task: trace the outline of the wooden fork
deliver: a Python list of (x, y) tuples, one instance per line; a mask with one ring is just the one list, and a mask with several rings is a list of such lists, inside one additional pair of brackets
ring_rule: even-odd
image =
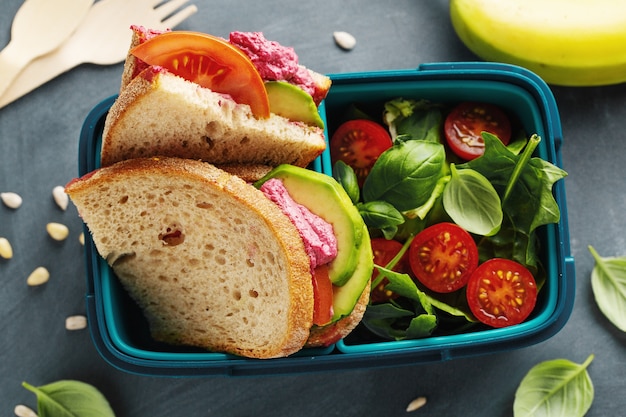
[(31, 62), (14, 81), (0, 98), (0, 108), (1, 108), (61, 74), (83, 63), (90, 63), (102, 65), (109, 65), (121, 62), (125, 59), (131, 40), (131, 25), (141, 25), (151, 29), (162, 30), (175, 27), (197, 11), (197, 7), (193, 5), (184, 6), (189, 0), (100, 0), (94, 4), (81, 24), (71, 36), (58, 49)]

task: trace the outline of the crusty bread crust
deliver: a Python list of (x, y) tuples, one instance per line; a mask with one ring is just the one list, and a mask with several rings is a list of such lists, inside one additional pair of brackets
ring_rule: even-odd
[(361, 321), (368, 305), (370, 297), (371, 282), (368, 282), (360, 296), (352, 312), (347, 316), (342, 318), (337, 321), (325, 326), (313, 326), (310, 331), (310, 336), (306, 343), (305, 347), (325, 347), (337, 342), (345, 337), (353, 331)]
[(204, 162), (172, 158), (148, 158), (124, 161), (70, 182), (66, 190), (92, 234), (98, 251), (109, 263), (128, 292), (143, 310), (154, 339), (168, 343), (189, 345), (256, 358), (266, 358), (287, 356), (301, 349), (308, 338), (312, 323), (313, 291), (309, 260), (297, 230), (281, 210), (256, 189), (238, 178)]
[(228, 164), (250, 164), (274, 166), (285, 163), (304, 167), (324, 151), (326, 146), (323, 129), (295, 122), (272, 113), (268, 119), (255, 119), (248, 105), (238, 104), (229, 97), (213, 92), (157, 67), (148, 67), (124, 88), (110, 109), (104, 124), (100, 163), (105, 166), (127, 159), (164, 155), (181, 158), (198, 159), (217, 165)]

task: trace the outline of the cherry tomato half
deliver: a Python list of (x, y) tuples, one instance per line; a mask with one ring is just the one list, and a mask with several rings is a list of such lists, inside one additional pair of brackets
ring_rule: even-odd
[(313, 324), (320, 326), (326, 325), (331, 321), (333, 314), (333, 287), (330, 279), (327, 265), (319, 265), (313, 272), (314, 307), (313, 320)]
[[(385, 238), (372, 238), (371, 244), (374, 256), (374, 263), (379, 266), (386, 266), (398, 253), (402, 249), (403, 245), (399, 242), (395, 240), (389, 240)], [(371, 289), (370, 300), (373, 304), (387, 301), (398, 297), (398, 295), (384, 288), (389, 282), (385, 277), (377, 287)], [(409, 271), (408, 260), (408, 256), (406, 253), (395, 266), (392, 270), (401, 273), (405, 273)], [(374, 281), (379, 275), (378, 271), (374, 269), (371, 280)]]
[(450, 148), (457, 156), (465, 160), (470, 160), (482, 155), (484, 152), (485, 145), (481, 133), (486, 131), (497, 136), (505, 145), (509, 143), (511, 136), (511, 125), (508, 116), (497, 106), (485, 103), (464, 102), (453, 108), (446, 118), (444, 124), (445, 137)]
[(467, 285), (466, 295), (470, 309), (476, 318), (483, 323), (493, 327), (505, 327), (523, 322), (530, 314), (535, 307), (537, 296), (537, 288), (535, 280), (531, 272), (521, 264), (511, 260), (499, 258), (493, 258), (483, 263), (474, 271)]
[(160, 34), (133, 48), (131, 52), (134, 56), (150, 65), (162, 66), (171, 72), (188, 80), (219, 93), (228, 94), (238, 103), (250, 105), (252, 111), (255, 116), (261, 118), (267, 118), (270, 114), (268, 96), (262, 79), (252, 62), (245, 53), (225, 40), (220, 38), (198, 32), (178, 31), (173, 31)]
[(366, 119), (354, 119), (346, 122), (339, 126), (333, 135), (330, 142), (330, 152), (333, 163), (340, 160), (353, 168), (357, 177), (359, 183), (361, 186), (380, 154), (392, 146), (392, 141), (388, 132), (384, 127), (377, 123)]
[(409, 249), (409, 262), (414, 275), (424, 286), (433, 291), (441, 293), (447, 293), (455, 291), (463, 287), (467, 282), (478, 264), (478, 252), (477, 247), (471, 235), (461, 227), (452, 223), (444, 222), (428, 227), (416, 235)]

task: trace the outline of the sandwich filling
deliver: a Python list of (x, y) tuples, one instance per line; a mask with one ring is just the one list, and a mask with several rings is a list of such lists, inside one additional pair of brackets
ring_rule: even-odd
[(337, 242), (332, 225), (313, 213), (306, 207), (296, 202), (289, 194), (281, 180), (274, 178), (265, 182), (260, 189), (268, 199), (275, 203), (297, 228), (304, 243), (305, 248), (310, 260), (311, 271), (320, 266), (331, 262), (337, 255)]

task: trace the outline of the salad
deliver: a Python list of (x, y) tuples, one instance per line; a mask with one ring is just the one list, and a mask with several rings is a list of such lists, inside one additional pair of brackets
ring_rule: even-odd
[(381, 109), (362, 109), (355, 103), (332, 135), (330, 145), (333, 175), (344, 188), (359, 210), (370, 232), (375, 261), (370, 301), (359, 332), (362, 336), (392, 340), (411, 339), (519, 324), (531, 315), (546, 277), (540, 260), (538, 232), (543, 225), (560, 221), (560, 211), (552, 193), (553, 184), (567, 175), (566, 171), (532, 154), (542, 139), (535, 134), (527, 136), (513, 117), (498, 107), (487, 103), (465, 102), (448, 105), (398, 97), (384, 103)]

